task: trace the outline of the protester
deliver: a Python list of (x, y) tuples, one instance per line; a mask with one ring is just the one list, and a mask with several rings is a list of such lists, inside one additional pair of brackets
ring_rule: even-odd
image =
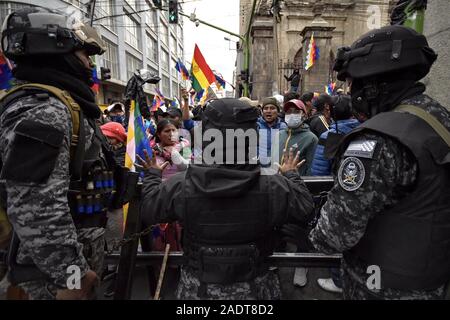
[[(311, 170), (311, 174), (314, 176), (323, 176), (332, 175), (332, 164), (333, 158), (326, 155), (328, 153), (338, 146), (342, 137), (360, 124), (358, 120), (353, 117), (350, 102), (351, 104), (351, 97), (346, 95), (341, 95), (333, 97), (333, 106), (331, 112), (332, 118), (334, 121), (329, 130), (323, 133), (320, 137), (316, 150)], [(317, 279), (318, 285), (323, 289), (330, 292), (342, 293), (342, 282), (339, 269), (331, 268), (330, 270), (331, 278), (321, 278)]]
[(127, 135), (123, 126), (116, 122), (110, 122), (101, 126), (100, 128), (110, 144), (114, 153), (115, 160), (118, 165), (123, 166), (125, 165), (125, 161), (126, 143)]
[[(287, 150), (293, 148), (295, 152), (300, 152), (300, 160), (305, 160), (305, 164), (299, 169), (299, 173), (301, 176), (310, 175), (311, 171), (311, 166), (318, 139), (310, 130), (308, 125), (304, 122), (306, 118), (306, 108), (302, 101), (294, 99), (295, 100), (288, 101), (284, 106), (285, 115), (285, 120), (288, 128), (280, 131), (280, 142), (279, 140), (280, 155), (283, 155), (283, 150)], [(280, 164), (282, 164), (284, 159), (282, 157)]]
[(127, 125), (125, 122), (125, 108), (123, 104), (118, 102), (118, 103), (111, 104), (106, 110), (107, 110), (107, 116), (110, 121), (119, 123), (120, 124), (125, 127)]
[(299, 69), (294, 69), (293, 73), (288, 77), (285, 75), (284, 74), (285, 79), (289, 82), (291, 82), (291, 86), (290, 91), (295, 92), (297, 92), (299, 87), (300, 82), (300, 78)]
[(259, 132), (259, 156), (260, 162), (263, 167), (271, 165), (272, 149), (272, 141), (275, 136), (277, 131), (283, 129), (287, 128), (286, 124), (279, 119), (278, 115), (280, 111), (280, 106), (278, 100), (274, 97), (271, 97), (263, 99), (262, 104), (262, 117), (259, 117), (257, 121)]
[(331, 112), (334, 123), (331, 125), (329, 130), (323, 133), (320, 137), (315, 153), (311, 168), (311, 174), (314, 176), (323, 176), (332, 174), (331, 169), (333, 158), (327, 158), (324, 151), (327, 144), (327, 139), (330, 133), (333, 133), (331, 144), (339, 145), (340, 140), (336, 137), (341, 137), (357, 127), (361, 123), (356, 119), (354, 118), (351, 108), (351, 96), (343, 95), (333, 97), (332, 107)]
[(314, 93), (312, 92), (305, 92), (300, 98), (300, 99), (304, 104), (306, 108), (307, 112), (307, 117), (309, 118), (305, 121), (309, 124), (309, 119), (311, 118), (312, 114), (312, 110), (313, 106), (312, 102), (314, 97)]
[(331, 110), (332, 100), (330, 96), (326, 94), (321, 94), (313, 103), (313, 107), (318, 111), (310, 118), (309, 124), (311, 131), (319, 138), (322, 133), (329, 130), (329, 127), (332, 122), (330, 110)]

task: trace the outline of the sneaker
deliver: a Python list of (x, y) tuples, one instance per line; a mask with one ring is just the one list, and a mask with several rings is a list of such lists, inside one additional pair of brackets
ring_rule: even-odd
[(307, 275), (308, 269), (306, 268), (295, 268), (294, 278), (293, 280), (293, 284), (297, 286), (304, 287), (307, 283)]
[(336, 286), (333, 281), (332, 278), (320, 279), (320, 277), (317, 281), (318, 285), (324, 290), (329, 292), (338, 293), (342, 293), (342, 289)]

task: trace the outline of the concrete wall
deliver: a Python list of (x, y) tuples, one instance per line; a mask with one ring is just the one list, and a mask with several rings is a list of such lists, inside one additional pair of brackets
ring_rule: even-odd
[(438, 101), (448, 109), (450, 110), (450, 68), (450, 1), (446, 0), (428, 0), (428, 7), (426, 11), (424, 33), (428, 40), (429, 44), (438, 54), (438, 59), (434, 64), (428, 76), (424, 79), (424, 83), (427, 85), (427, 89), (426, 93)]

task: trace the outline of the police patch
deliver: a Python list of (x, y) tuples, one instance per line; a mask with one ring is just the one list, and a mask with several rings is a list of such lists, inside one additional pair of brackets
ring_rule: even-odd
[(349, 191), (354, 191), (358, 189), (363, 183), (365, 178), (365, 169), (363, 164), (360, 159), (353, 157), (349, 157), (344, 159), (341, 164), (338, 171), (338, 180), (340, 185), (344, 190)]
[(377, 141), (373, 140), (359, 140), (357, 141), (352, 141), (347, 148), (344, 154), (344, 156), (355, 157), (360, 157), (367, 158), (371, 159), (373, 156), (375, 148)]

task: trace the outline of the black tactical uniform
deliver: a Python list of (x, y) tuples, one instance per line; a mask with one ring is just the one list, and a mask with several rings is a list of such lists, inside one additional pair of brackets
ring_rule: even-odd
[[(177, 293), (178, 299), (280, 299), (280, 288), (278, 276), (264, 262), (264, 258), (271, 254), (274, 248), (274, 230), (290, 220), (297, 224), (300, 217), (308, 216), (312, 210), (312, 198), (296, 170), (288, 172), (284, 175), (261, 175), (260, 164), (251, 164), (247, 145), (245, 163), (237, 164), (236, 159), (227, 164), (201, 165), (190, 165), (186, 172), (180, 173), (162, 183), (160, 170), (149, 169), (144, 178), (142, 212), (147, 225), (178, 220), (183, 227), (183, 247), (187, 263), (183, 266)], [(222, 99), (214, 101), (206, 107), (202, 114), (202, 122), (203, 134), (209, 129), (219, 130), (223, 135), (227, 129), (256, 130), (257, 111), (243, 102), (236, 99)], [(225, 154), (234, 147), (227, 145), (223, 150)], [(203, 157), (207, 147), (212, 145), (205, 144), (203, 148)]]

